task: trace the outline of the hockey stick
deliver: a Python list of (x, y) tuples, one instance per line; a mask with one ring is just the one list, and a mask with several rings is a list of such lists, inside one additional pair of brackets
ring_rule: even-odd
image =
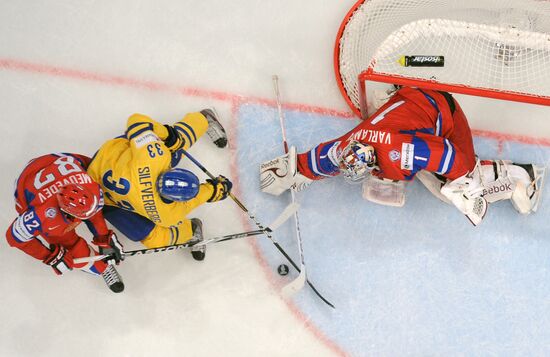
[[(122, 254), (124, 258), (131, 256), (142, 255), (161, 252), (190, 248), (196, 245), (204, 245), (216, 243), (224, 241), (247, 237), (259, 235), (265, 232), (262, 230), (254, 230), (256, 231), (251, 231), (233, 234), (209, 239), (198, 244), (186, 243), (171, 245), (155, 248), (147, 248), (136, 250), (128, 251), (124, 251)], [(110, 257), (110, 255), (98, 255), (94, 256), (73, 259), (75, 264), (92, 262), (102, 260)]]
[[(186, 249), (191, 247), (211, 244), (242, 238), (264, 234), (266, 231), (271, 232), (275, 230), (287, 220), (298, 208), (298, 204), (289, 204), (283, 211), (269, 226), (263, 229), (227, 235), (211, 238), (195, 244), (189, 242), (155, 248), (147, 248), (129, 251), (124, 251), (123, 254), (124, 258), (129, 256), (142, 255), (180, 249)], [(95, 256), (79, 258), (74, 259), (74, 263), (78, 264), (92, 262), (101, 260), (111, 257), (108, 255), (97, 255)]]
[[(300, 258), (300, 272), (297, 278), (292, 281), (285, 286), (282, 291), (283, 295), (287, 296), (291, 296), (304, 287), (307, 278), (305, 266), (305, 261), (303, 253), (303, 247), (299, 224), (298, 212), (294, 211), (294, 218), (296, 237), (298, 245), (298, 249)], [(286, 134), (285, 126), (278, 80), (278, 75), (273, 75), (272, 77), (274, 90), (276, 97), (279, 121), (281, 129), (284, 149), (285, 154), (287, 154), (289, 150)], [(296, 203), (295, 189), (291, 187), (290, 191), (292, 204)]]
[[(254, 222), (259, 229), (264, 231), (265, 235), (270, 239), (273, 244), (279, 251), (295, 269), (299, 272), (301, 271), (297, 264), (293, 260), (280, 245), (280, 244), (276, 242), (270, 232), (265, 229), (265, 228), (249, 210), (230, 192), (230, 196), (233, 200)], [(215, 177), (201, 164), (192, 156), (186, 151), (182, 149), (183, 154), (188, 158), (202, 171), (208, 176), (215, 181)], [(334, 305), (327, 300), (321, 295), (310, 281), (306, 277), (306, 281), (308, 284), (319, 298), (328, 305), (333, 308), (335, 308)]]

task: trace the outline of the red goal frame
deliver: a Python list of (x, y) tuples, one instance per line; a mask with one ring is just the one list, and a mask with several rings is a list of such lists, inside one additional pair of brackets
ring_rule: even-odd
[(357, 116), (364, 119), (367, 115), (366, 81), (370, 81), (407, 86), (411, 86), (454, 93), (511, 101), (527, 103), (546, 106), (550, 106), (550, 96), (539, 95), (489, 88), (475, 87), (466, 85), (442, 83), (437, 81), (418, 78), (411, 78), (398, 75), (377, 72), (371, 67), (369, 67), (358, 75), (360, 108), (357, 108), (349, 96), (344, 85), (341, 74), (339, 65), (340, 61), (340, 43), (342, 36), (349, 21), (359, 7), (370, 0), (358, 0), (347, 13), (340, 26), (336, 37), (333, 56), (335, 75), (339, 89), (348, 105)]

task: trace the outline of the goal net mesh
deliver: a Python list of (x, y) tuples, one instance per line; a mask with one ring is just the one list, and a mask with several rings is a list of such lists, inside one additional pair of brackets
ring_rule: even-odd
[[(486, 96), (499, 92), (513, 94), (515, 100), (550, 105), (550, 0), (461, 0), (457, 1), (441, 0), (364, 0), (357, 3), (341, 25), (335, 49), (335, 67), (341, 89), (352, 108), (357, 112), (361, 104), (361, 88), (358, 79), (361, 73), (361, 80), (368, 79), (368, 73), (381, 74), (390, 78), (416, 80), (420, 88), (426, 82), (441, 84), (444, 91), (460, 88), (478, 89), (480, 92), (467, 93)], [(405, 66), (400, 58), (415, 55), (444, 56), (444, 67), (421, 67)]]

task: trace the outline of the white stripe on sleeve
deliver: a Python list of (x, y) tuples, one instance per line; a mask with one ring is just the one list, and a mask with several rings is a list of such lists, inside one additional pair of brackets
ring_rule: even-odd
[(12, 233), (15, 239), (20, 242), (27, 242), (33, 239), (33, 235), (29, 232), (24, 223), (23, 216), (19, 216), (16, 220), (12, 226)]
[(444, 174), (448, 172), (451, 158), (452, 158), (453, 152), (453, 148), (450, 142), (446, 139), (445, 140), (445, 144), (448, 150), (447, 149), (447, 153), (444, 159), (444, 163), (442, 169), (439, 173), (442, 174)]
[(321, 172), (320, 171), (317, 166), (316, 155), (315, 153), (317, 149), (317, 147), (313, 148), (315, 149), (310, 150), (310, 159), (312, 167), (312, 169), (314, 172), (316, 174), (320, 176), (330, 177), (330, 175), (325, 174)]

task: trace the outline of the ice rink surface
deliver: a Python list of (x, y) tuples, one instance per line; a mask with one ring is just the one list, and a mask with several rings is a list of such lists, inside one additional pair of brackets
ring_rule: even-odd
[[(199, 263), (182, 251), (130, 258), (118, 267), (127, 287), (123, 294), (113, 295), (100, 279), (76, 272), (57, 278), (49, 268), (0, 242), (1, 277), (0, 332), (0, 356), (429, 356), (545, 356), (550, 354), (550, 242), (548, 184), (538, 213), (520, 217), (506, 201), (491, 206), (483, 224), (475, 229), (452, 207), (443, 205), (416, 182), (407, 187), (407, 204), (401, 209), (373, 205), (361, 199), (360, 188), (336, 179), (318, 183), (298, 195), (305, 257), (310, 280), (337, 308), (329, 309), (307, 287), (289, 300), (282, 299), (279, 289), (296, 274), (281, 278), (274, 270), (285, 260), (265, 237), (250, 238), (209, 246), (206, 261)], [(289, 141), (301, 151), (345, 132), (356, 124), (338, 90), (332, 70), (332, 50), (338, 25), (354, 1), (212, 1), (59, 1), (53, 2), (22, 1), (0, 2), (0, 95), (3, 111), (1, 221), (6, 229), (14, 218), (13, 182), (29, 159), (50, 152), (75, 152), (92, 155), (105, 140), (124, 133), (127, 116), (139, 111), (167, 124), (176, 121), (186, 113), (215, 105), (230, 135), (230, 149), (220, 150), (204, 139), (190, 151), (210, 171), (231, 177), (235, 184), (234, 193), (267, 225), (288, 202), (289, 197), (268, 197), (259, 193), (258, 164), (283, 152), (270, 76), (280, 75)], [(482, 158), (502, 158), (548, 165), (550, 156), (550, 109), (460, 96), (459, 100), (474, 129), (476, 150)], [(193, 215), (204, 219), (207, 237), (256, 228), (232, 201), (200, 207)], [(288, 222), (274, 234), (282, 246), (298, 261), (292, 226)], [(140, 247), (122, 238), (127, 248)]]

